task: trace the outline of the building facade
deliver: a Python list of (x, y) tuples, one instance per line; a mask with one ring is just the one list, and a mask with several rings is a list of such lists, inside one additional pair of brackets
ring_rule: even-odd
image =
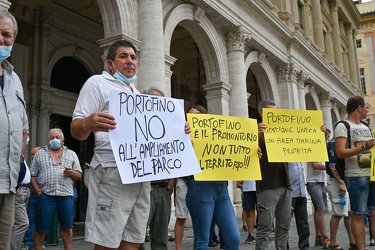
[[(361, 94), (356, 50), (355, 23), (359, 21), (360, 15), (354, 3), (350, 0), (141, 0), (82, 0), (78, 1), (70, 0), (0, 0), (0, 7), (10, 10), (19, 22), (19, 32), (12, 54), (11, 60), (23, 83), (29, 111), (31, 146), (47, 144), (47, 133), (50, 127), (60, 126), (65, 133), (66, 145), (76, 151), (82, 162), (89, 162), (92, 154), (93, 137), (84, 142), (78, 142), (71, 138), (69, 127), (72, 112), (81, 86), (89, 76), (100, 73), (106, 68), (105, 57), (108, 46), (118, 39), (126, 39), (134, 43), (139, 49), (139, 64), (137, 88), (142, 90), (152, 86), (163, 90), (167, 96), (184, 99), (186, 107), (199, 102), (207, 106), (209, 113), (257, 118), (257, 104), (263, 99), (272, 99), (282, 108), (296, 109), (323, 110), (323, 122), (329, 129), (337, 121), (345, 117), (345, 105), (349, 96)], [(78, 220), (85, 220), (85, 189), (81, 183)], [(230, 183), (229, 187), (235, 206), (241, 207), (240, 191)]]
[(375, 55), (375, 0), (368, 0), (366, 1), (355, 1), (357, 7), (361, 15), (361, 19), (357, 22), (356, 30), (357, 28), (356, 45), (358, 58), (360, 82), (360, 86), (361, 90), (364, 95), (366, 100), (370, 105), (370, 110), (368, 116), (368, 120), (373, 128), (375, 124), (375, 70), (375, 61), (374, 63)]

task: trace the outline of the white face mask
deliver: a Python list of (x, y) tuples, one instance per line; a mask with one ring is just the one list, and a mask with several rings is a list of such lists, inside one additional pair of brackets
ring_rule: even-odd
[(112, 60), (112, 65), (116, 70), (115, 74), (112, 76), (115, 78), (122, 81), (126, 84), (129, 84), (137, 79), (137, 77), (135, 73), (132, 77), (129, 78), (124, 75), (120, 72), (118, 71), (113, 62)]

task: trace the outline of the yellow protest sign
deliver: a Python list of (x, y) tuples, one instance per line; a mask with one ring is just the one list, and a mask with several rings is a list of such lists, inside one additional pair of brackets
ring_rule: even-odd
[(217, 115), (197, 114), (189, 114), (188, 112), (187, 116), (191, 130), (190, 136), (194, 143), (194, 149), (201, 168), (202, 172), (194, 175), (196, 180), (257, 180), (261, 179), (261, 174), (259, 164), (259, 160), (257, 152), (258, 144), (258, 137), (257, 122), (255, 119), (234, 117)]
[(264, 108), (263, 111), (262, 121), (266, 126), (264, 134), (269, 162), (315, 162), (328, 161), (328, 157), (324, 132), (321, 130), (322, 120), (322, 111), (301, 110), (275, 109)]

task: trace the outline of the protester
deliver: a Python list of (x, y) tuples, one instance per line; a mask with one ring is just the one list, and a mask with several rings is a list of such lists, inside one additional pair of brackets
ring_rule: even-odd
[(327, 249), (330, 243), (330, 240), (327, 235), (325, 222), (324, 219), (324, 213), (326, 209), (325, 200), (325, 195), (326, 191), (325, 186), (325, 163), (317, 162), (307, 162), (307, 190), (310, 195), (314, 208), (314, 216), (315, 236), (316, 234), (315, 242), (315, 246), (321, 246), (325, 249)]
[[(290, 211), (292, 202), (290, 184), (288, 172), (288, 167), (286, 162), (269, 162), (265, 144), (264, 136), (265, 124), (259, 122), (258, 126), (259, 138), (259, 145), (263, 154), (262, 158), (260, 160), (260, 165), (262, 180), (256, 181), (257, 201), (257, 211), (258, 225), (257, 232), (255, 236), (256, 249), (268, 249), (268, 238), (272, 231), (272, 223), (275, 218), (275, 245), (277, 249), (286, 249), (290, 225), (291, 215)], [(276, 103), (271, 100), (264, 100), (259, 103), (258, 107), (258, 111), (261, 117), (263, 113), (263, 108), (277, 108)]]
[[(65, 249), (72, 249), (72, 234), (74, 210), (74, 192), (73, 187), (74, 181), (81, 179), (82, 173), (79, 160), (75, 152), (64, 146), (64, 133), (59, 129), (53, 127), (48, 134), (49, 144), (41, 149), (35, 155), (31, 167), (31, 183), (37, 198), (37, 203), (35, 213), (35, 219), (34, 242), (35, 250), (42, 250), (43, 246), (43, 242), (48, 231), (55, 212), (57, 212), (57, 216), (60, 226), (60, 236), (63, 242)], [(38, 181), (35, 180), (38, 176)]]
[[(171, 195), (173, 191), (174, 187), (174, 179), (159, 180), (151, 181), (151, 194), (150, 192), (151, 200), (150, 213), (149, 213), (147, 225), (149, 226), (150, 230), (149, 230), (151, 245), (152, 250), (168, 250), (168, 241), (169, 237), (168, 232), (168, 227), (170, 219), (171, 211)], [(150, 88), (143, 92), (144, 94), (164, 97), (164, 93), (160, 90), (155, 88)], [(143, 250), (144, 248), (143, 243), (138, 249)]]
[(14, 222), (15, 204), (15, 197), (19, 167), (20, 169), (21, 148), (23, 137), (28, 132), (28, 121), (26, 113), (26, 104), (24, 97), (22, 84), (18, 76), (13, 70), (13, 66), (6, 60), (10, 55), (18, 30), (17, 22), (14, 17), (6, 10), (0, 10), (0, 32), (1, 36), (0, 43), (0, 90), (1, 94), (0, 117), (4, 118), (0, 125), (0, 139), (1, 143), (0, 160), (2, 163), (0, 169), (0, 220), (0, 249), (9, 250)]
[[(194, 248), (195, 250), (208, 248), (210, 236), (210, 230), (213, 219), (218, 227), (224, 243), (224, 249), (229, 250), (239, 250), (240, 242), (240, 236), (238, 228), (237, 221), (233, 206), (228, 193), (227, 186), (227, 181), (197, 181), (191, 178), (188, 184), (188, 189), (186, 197), (186, 202), (192, 219), (194, 235)], [(201, 105), (196, 105), (189, 109), (188, 113), (201, 114), (206, 114), (207, 112)]]
[[(21, 164), (18, 180), (16, 196), (15, 201), (15, 211), (14, 218), (15, 222), (13, 228), (11, 240), (11, 250), (19, 250), (21, 247), (23, 242), (23, 238), (28, 228), (29, 224), (27, 213), (27, 204), (29, 199), (30, 193), (30, 181), (31, 177), (29, 168), (25, 160), (23, 159), (23, 163), (22, 161)], [(30, 138), (29, 137), (29, 131), (24, 135), (24, 139), (22, 145), (22, 154), (23, 154), (25, 148), (29, 142)], [(24, 158), (21, 154), (21, 159)]]
[[(35, 208), (36, 210), (37, 199), (34, 191), (31, 185), (30, 186), (30, 196), (27, 205), (27, 214), (29, 222), (29, 225), (24, 237), (24, 246), (25, 246), (22, 250), (29, 250), (33, 248), (34, 246), (33, 235), (35, 224)], [(31, 149), (31, 159), (32, 161), (37, 151), (41, 149), (40, 145), (35, 147)], [(44, 245), (46, 245), (46, 241), (45, 239)], [(46, 238), (48, 233), (47, 231)]]
[[(292, 217), (294, 214), (297, 231), (298, 237), (298, 249), (303, 250), (309, 249), (309, 240), (310, 232), (308, 220), (306, 191), (304, 171), (304, 167), (303, 163), (299, 162), (289, 162), (288, 165), (290, 181), (291, 186), (292, 190)], [(289, 248), (289, 242), (288, 244), (288, 250)]]
[(371, 193), (371, 197), (369, 197), (370, 181), (370, 169), (371, 161), (367, 159), (370, 154), (369, 150), (374, 147), (375, 143), (371, 129), (360, 121), (366, 118), (369, 111), (369, 107), (365, 102), (364, 98), (360, 96), (353, 96), (348, 99), (346, 107), (348, 115), (346, 120), (350, 126), (351, 144), (347, 145), (348, 140), (347, 136), (348, 132), (346, 127), (343, 123), (339, 123), (334, 130), (336, 151), (337, 156), (342, 159), (345, 158), (345, 182), (346, 188), (349, 193), (350, 203), (350, 207), (351, 227), (356, 246), (358, 250), (365, 250), (365, 236), (364, 217), (369, 207), (371, 216), (375, 215), (374, 211), (375, 193)]
[[(93, 132), (96, 138), (95, 143), (94, 155), (90, 164), (90, 168), (86, 170), (89, 192), (86, 217), (85, 240), (95, 244), (95, 249), (117, 248), (119, 249), (134, 250), (138, 249), (140, 243), (144, 242), (150, 208), (150, 182), (127, 184), (122, 184), (110, 143), (108, 131), (116, 128), (116, 122), (114, 116), (109, 113), (109, 94), (111, 90), (139, 93), (133, 83), (136, 78), (137, 62), (136, 49), (133, 44), (127, 41), (121, 40), (113, 43), (108, 49), (107, 60), (108, 72), (103, 71), (101, 75), (96, 75), (89, 78), (81, 89), (73, 115), (73, 120), (71, 124), (71, 132), (73, 137), (79, 140), (84, 140)], [(190, 134), (190, 128), (186, 123), (185, 132)], [(100, 207), (100, 212), (96, 209)]]

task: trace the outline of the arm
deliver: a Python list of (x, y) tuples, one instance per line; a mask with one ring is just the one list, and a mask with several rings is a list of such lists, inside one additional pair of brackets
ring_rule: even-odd
[(318, 162), (312, 162), (312, 167), (315, 169), (322, 170), (326, 170), (326, 168), (325, 164)]
[(36, 195), (38, 198), (41, 195), (42, 191), (37, 184), (36, 179), (35, 175), (34, 177), (33, 175), (31, 178), (31, 184)]
[(340, 177), (337, 171), (335, 166), (331, 166), (330, 168), (331, 172), (336, 180), (339, 184), (339, 192), (340, 196), (344, 196), (346, 192), (346, 188), (345, 183)]
[[(347, 138), (343, 137), (338, 137), (335, 139), (336, 151), (337, 157), (341, 159), (348, 158), (359, 154), (363, 152), (364, 151), (362, 147), (362, 145), (352, 148), (348, 148), (346, 147), (347, 143)], [(364, 143), (365, 150), (367, 150), (371, 149), (374, 145), (374, 139), (370, 139)]]
[(237, 181), (236, 183), (236, 187), (242, 189), (243, 185), (243, 182), (241, 181)]
[(175, 183), (174, 179), (169, 179), (167, 185), (167, 190), (170, 190), (168, 191), (173, 192), (174, 186), (174, 181)]
[(85, 118), (80, 118), (74, 119), (71, 123), (70, 128), (72, 136), (76, 139), (81, 141), (87, 139), (91, 132), (99, 132), (97, 131), (107, 132), (112, 129), (116, 129), (116, 124), (115, 119), (111, 114), (103, 112), (95, 112)]
[(65, 168), (64, 172), (64, 176), (70, 177), (72, 180), (77, 181), (75, 180), (80, 180), (82, 177), (82, 173), (77, 170), (73, 170), (72, 168)]

